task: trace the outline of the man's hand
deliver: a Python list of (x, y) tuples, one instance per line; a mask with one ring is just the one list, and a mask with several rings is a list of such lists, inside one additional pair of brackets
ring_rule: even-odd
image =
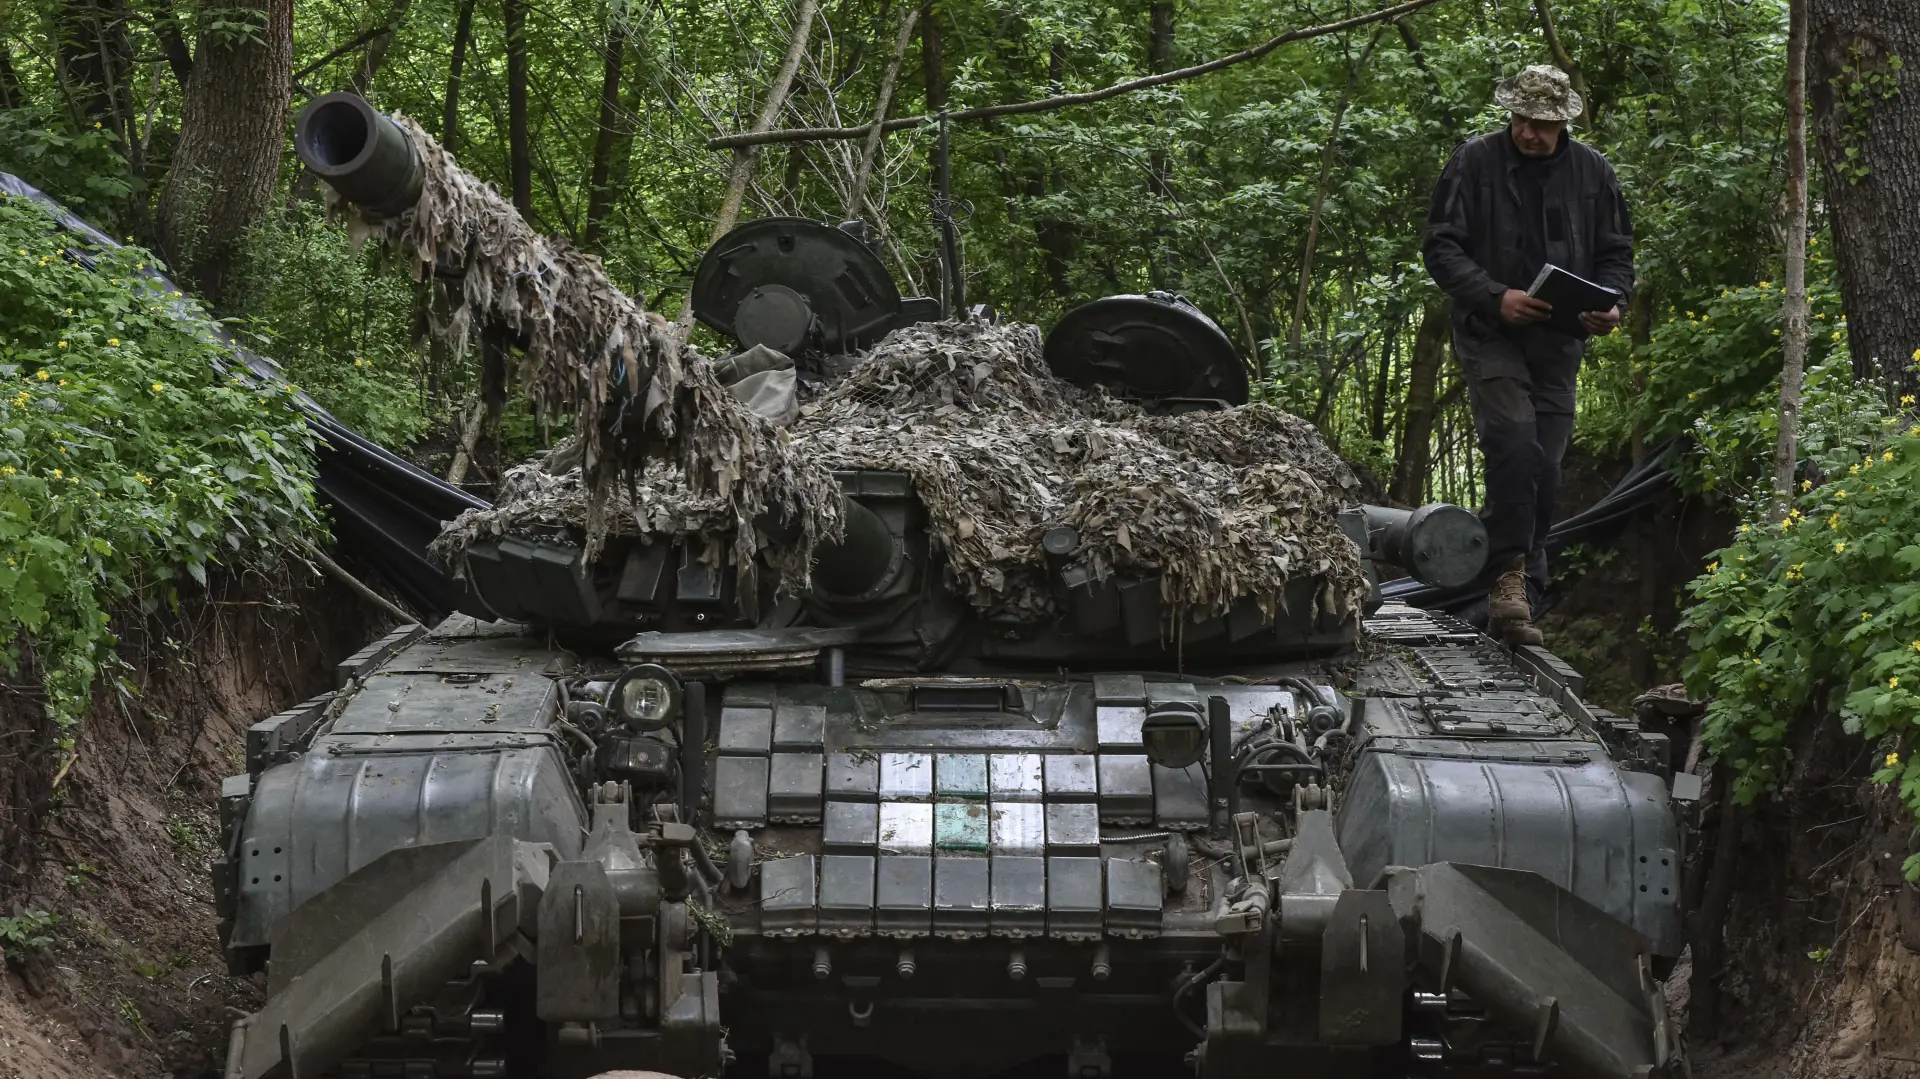
[(1501, 296), (1500, 307), (1501, 318), (1510, 324), (1527, 325), (1541, 322), (1549, 318), (1552, 308), (1549, 303), (1527, 295), (1523, 290), (1509, 289)]
[(1620, 324), (1622, 320), (1619, 308), (1617, 307), (1604, 312), (1582, 312), (1579, 317), (1581, 324), (1591, 335), (1606, 336), (1615, 330)]

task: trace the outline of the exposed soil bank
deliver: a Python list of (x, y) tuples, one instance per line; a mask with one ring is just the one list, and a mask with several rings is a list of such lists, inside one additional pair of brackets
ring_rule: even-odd
[(1699, 1074), (1708, 1079), (1743, 1076), (1771, 1079), (1875, 1079), (1920, 1075), (1920, 956), (1909, 944), (1920, 947), (1920, 893), (1902, 880), (1901, 863), (1915, 843), (1915, 828), (1888, 791), (1869, 783), (1872, 749), (1833, 723), (1809, 726), (1796, 747), (1794, 773), (1783, 791), (1745, 816), (1725, 935), (1726, 963), (1716, 971), (1697, 970), (1689, 1025)]
[(36, 683), (23, 677), (0, 685), (0, 834), (14, 836), (0, 879), (0, 917), (38, 908), (59, 916), (52, 947), (0, 971), (0, 1078), (87, 1079), (98, 1076), (209, 1079), (219, 1074), (231, 1008), (257, 1007), (260, 989), (252, 980), (228, 977), (218, 946), (207, 865), (215, 853), (219, 780), (242, 770), (245, 727), (332, 685), (334, 664), (386, 628), (346, 588), (296, 567), (279, 579), (219, 580), (176, 612), (120, 618), (115, 625), (133, 694), (102, 691), (76, 738), (77, 759), (56, 788), (49, 788), (59, 758), (50, 732), (40, 720)]

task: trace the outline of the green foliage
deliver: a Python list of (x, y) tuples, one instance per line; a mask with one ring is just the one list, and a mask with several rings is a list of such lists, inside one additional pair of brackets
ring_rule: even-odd
[(174, 600), (182, 577), (204, 584), (210, 563), (250, 564), (269, 560), (282, 543), (318, 532), (311, 491), (311, 439), (286, 390), (252, 385), (214, 372), (216, 348), (164, 310), (169, 300), (140, 275), (152, 257), (134, 248), (86, 252), (90, 270), (67, 254), (67, 241), (39, 207), (24, 199), (0, 198), (0, 662), (17, 671), (26, 641), (38, 651), (50, 717), (67, 728), (79, 720), (96, 675), (114, 659), (108, 608), (128, 598), (151, 604)]
[(131, 172), (115, 134), (96, 121), (89, 127), (75, 127), (63, 116), (44, 106), (29, 105), (0, 111), (0, 168), (15, 172), (66, 205), (72, 212), (93, 218), (102, 228), (118, 224), (123, 203), (143, 186)]
[(59, 915), (44, 910), (30, 909), (17, 916), (0, 917), (0, 958), (23, 960), (29, 955), (50, 947), (53, 942), (53, 933), (60, 924)]
[[(1583, 438), (1604, 445), (1622, 443), (1637, 425), (1651, 443), (1676, 435), (1690, 435), (1690, 452), (1675, 461), (1680, 480), (1688, 489), (1737, 503), (1763, 497), (1771, 482), (1773, 449), (1776, 445), (1783, 291), (1764, 279), (1753, 286), (1722, 289), (1698, 301), (1698, 307), (1677, 307), (1643, 348), (1629, 356), (1625, 339), (1615, 339), (1599, 362), (1638, 377), (1638, 390), (1598, 406), (1591, 400), (1582, 411)], [(1819, 461), (1832, 454), (1854, 453), (1882, 417), (1879, 393), (1854, 379), (1846, 346), (1846, 322), (1829, 260), (1809, 259), (1809, 347), (1798, 434), (1801, 458)], [(1623, 394), (1627, 379), (1616, 379)]]
[(1850, 48), (1849, 58), (1831, 84), (1834, 95), (1834, 113), (1839, 129), (1840, 157), (1833, 162), (1834, 170), (1851, 185), (1859, 185), (1872, 172), (1861, 151), (1867, 137), (1868, 121), (1875, 106), (1899, 95), (1898, 73), (1902, 65), (1901, 57), (1891, 52), (1875, 59), (1865, 56), (1860, 46), (1856, 44)]
[(261, 352), (274, 356), (293, 381), (347, 425), (376, 441), (398, 449), (413, 443), (433, 425), (439, 411), (421, 390), (420, 357), (410, 345), (414, 297), (401, 270), (380, 265), (375, 251), (353, 251), (343, 230), (325, 222), (317, 206), (307, 202), (257, 223), (249, 232), (229, 295), (234, 309), (242, 313), (238, 329)]
[[(1777, 526), (1750, 522), (1689, 589), (1696, 602), (1683, 619), (1693, 653), (1686, 668), (1690, 693), (1713, 698), (1702, 729), (1709, 746), (1732, 767), (1736, 798), (1750, 802), (1785, 779), (1791, 733), (1799, 720), (1837, 710), (1847, 731), (1882, 745), (1886, 759), (1875, 780), (1898, 785), (1901, 799), (1920, 815), (1920, 765), (1908, 751), (1920, 729), (1920, 524), (1920, 427), (1895, 416), (1882, 416), (1878, 435), (1819, 487), (1806, 481), (1786, 520)], [(1920, 879), (1920, 855), (1907, 861), (1908, 876)], [(1838, 467), (1838, 448), (1825, 461)]]

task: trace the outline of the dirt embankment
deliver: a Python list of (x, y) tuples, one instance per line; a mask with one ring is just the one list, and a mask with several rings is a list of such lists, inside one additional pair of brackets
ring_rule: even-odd
[[(1795, 748), (1796, 769), (1783, 791), (1742, 816), (1726, 921), (1724, 965), (1695, 971), (1688, 1020), (1697, 1074), (1705, 1079), (1909, 1079), (1920, 1074), (1920, 893), (1902, 878), (1902, 861), (1915, 847), (1915, 826), (1888, 791), (1870, 783), (1874, 749), (1831, 722), (1808, 726)], [(1728, 826), (1717, 811), (1702, 847), (1717, 847)]]
[[(116, 620), (130, 693), (103, 689), (76, 738), (77, 760), (53, 785), (60, 755), (41, 716), (31, 669), (0, 685), (0, 917), (0, 943), (10, 958), (0, 969), (0, 1079), (93, 1079), (97, 1077), (208, 1079), (219, 1075), (232, 1008), (257, 1007), (260, 985), (227, 975), (218, 944), (208, 865), (216, 850), (219, 780), (242, 771), (245, 727), (333, 685), (333, 665), (387, 627), (345, 588), (299, 567), (276, 579), (220, 580), (176, 611)], [(52, 944), (31, 949), (5, 944), (5, 930), (29, 911), (44, 911), (58, 918), (48, 933)]]

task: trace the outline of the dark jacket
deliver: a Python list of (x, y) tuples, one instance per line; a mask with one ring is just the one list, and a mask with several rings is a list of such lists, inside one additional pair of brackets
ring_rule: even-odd
[[(1424, 264), (1439, 286), (1454, 300), (1454, 317), (1486, 332), (1499, 325), (1499, 298), (1509, 288), (1527, 289), (1533, 281), (1520, 264), (1525, 225), (1516, 171), (1525, 159), (1513, 145), (1506, 127), (1464, 142), (1453, 154), (1432, 194), (1423, 247)], [(1545, 260), (1628, 295), (1634, 280), (1631, 219), (1613, 168), (1599, 152), (1563, 133), (1564, 144), (1547, 169), (1542, 199)]]

